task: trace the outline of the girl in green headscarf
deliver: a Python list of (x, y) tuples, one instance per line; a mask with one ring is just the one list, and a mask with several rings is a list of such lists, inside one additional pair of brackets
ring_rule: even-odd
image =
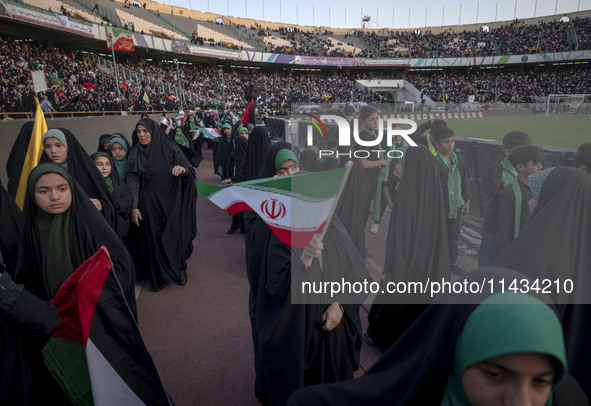
[(194, 168), (198, 166), (200, 162), (196, 160), (196, 153), (191, 139), (184, 132), (182, 127), (175, 127), (173, 138), (175, 142), (180, 148), (184, 155)]

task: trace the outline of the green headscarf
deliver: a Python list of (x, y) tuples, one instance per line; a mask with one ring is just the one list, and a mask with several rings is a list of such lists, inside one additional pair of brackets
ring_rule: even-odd
[(178, 127), (177, 127), (175, 131), (175, 134), (174, 139), (176, 143), (182, 147), (186, 147), (189, 143), (182, 130), (182, 128)]
[(31, 172), (28, 179), (28, 192), (34, 204), (34, 212), (36, 219), (42, 258), (42, 276), (47, 296), (53, 298), (63, 283), (71, 274), (74, 270), (71, 260), (70, 238), (71, 234), (71, 207), (61, 214), (48, 214), (39, 208), (35, 199), (35, 186), (42, 175), (49, 173), (55, 173), (63, 177), (68, 183), (72, 190), (72, 184), (69, 176), (65, 169), (58, 165), (51, 163), (43, 163), (34, 168)]
[(515, 215), (514, 236), (515, 239), (519, 233), (520, 229), (521, 217), (521, 207), (522, 195), (521, 190), (517, 176), (518, 175), (517, 170), (513, 164), (508, 160), (508, 157), (505, 157), (501, 163), (503, 169), (501, 179), (503, 187), (511, 186), (513, 190), (515, 199)]
[[(196, 130), (196, 120), (194, 115), (189, 115), (188, 120), (189, 126), (192, 133)], [(193, 118), (193, 121), (190, 120), (190, 118)]]
[(110, 194), (111, 193), (112, 193), (114, 188), (113, 184), (112, 175), (114, 167), (114, 165), (112, 157), (107, 154), (103, 152), (98, 152), (93, 154), (92, 153), (93, 161), (96, 164), (97, 157), (106, 157), (110, 160), (111, 164), (111, 173), (107, 177), (103, 177), (107, 185)]
[(47, 131), (43, 134), (42, 141), (44, 145), (44, 141), (48, 138), (54, 138), (58, 139), (68, 150), (68, 145), (67, 140), (64, 133), (61, 130), (57, 129), (51, 129)]
[[(519, 293), (500, 293), (488, 297), (470, 314), (456, 343), (455, 353), (452, 368), (441, 404), (443, 406), (469, 406), (461, 381), (462, 375), (467, 368), (482, 361), (498, 356), (519, 353), (534, 353), (550, 355), (557, 360), (560, 367), (555, 376), (554, 383), (558, 383), (564, 376), (567, 369), (565, 347), (561, 325), (554, 311), (548, 306), (535, 297)], [(550, 394), (547, 405), (551, 404), (552, 398)]]
[(451, 154), (451, 163), (439, 153), (435, 156), (438, 160), (448, 171), (448, 191), (449, 205), (450, 217), (457, 217), (457, 212), (461, 199), (461, 180), (457, 165), (457, 156), (453, 151)]
[(299, 164), (298, 160), (294, 152), (290, 149), (281, 149), (277, 154), (275, 160), (275, 171), (279, 168), (282, 163), (288, 160), (292, 160), (297, 164)]

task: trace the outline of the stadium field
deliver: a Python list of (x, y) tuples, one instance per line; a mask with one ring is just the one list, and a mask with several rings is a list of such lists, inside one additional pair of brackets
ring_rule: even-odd
[[(454, 130), (456, 136), (500, 140), (506, 133), (516, 130), (526, 131), (532, 138), (535, 144), (541, 145), (576, 148), (583, 143), (591, 141), (591, 115), (552, 115), (548, 116), (502, 117), (488, 117), (476, 119), (458, 119), (446, 120), (450, 128)], [(417, 121), (418, 125), (425, 121)]]

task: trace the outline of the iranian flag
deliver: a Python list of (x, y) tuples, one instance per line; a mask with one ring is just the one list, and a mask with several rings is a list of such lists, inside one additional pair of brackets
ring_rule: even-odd
[(181, 108), (177, 114), (175, 118), (177, 125), (178, 126), (180, 127), (186, 119), (188, 116)]
[(221, 137), (221, 134), (218, 132), (216, 128), (200, 128), (199, 130), (202, 135), (212, 140), (217, 141), (217, 139)]
[(316, 233), (321, 233), (331, 217), (351, 167), (350, 165), (346, 167), (325, 171), (270, 178), (260, 179), (231, 185), (217, 186), (195, 181), (198, 191), (219, 207), (232, 214), (247, 210), (256, 212), (282, 242), (296, 248), (305, 248)]
[(97, 252), (80, 266), (63, 284), (52, 302), (59, 309), (61, 320), (60, 327), (42, 350), (47, 365), (49, 369), (76, 405), (114, 406), (119, 405), (171, 405), (164, 389), (155, 365), (147, 349), (115, 275), (107, 249), (103, 245)]
[(113, 27), (106, 27), (107, 34), (111, 34), (112, 38), (108, 37), (107, 44), (109, 49), (113, 49), (116, 51), (124, 51), (131, 52), (135, 51), (132, 33), (133, 32)]

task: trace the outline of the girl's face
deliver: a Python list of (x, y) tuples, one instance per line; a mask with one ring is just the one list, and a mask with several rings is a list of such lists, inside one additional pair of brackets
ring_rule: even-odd
[(297, 173), (301, 170), (300, 169), (298, 165), (295, 161), (291, 160), (286, 160), (278, 167), (276, 172), (276, 176), (289, 176)]
[(536, 353), (517, 353), (494, 357), (470, 366), (464, 372), (461, 379), (464, 392), (471, 405), (476, 406), (502, 405), (541, 406), (545, 405), (551, 392), (555, 375), (555, 370), (550, 356)]
[(108, 177), (111, 173), (112, 168), (110, 159), (104, 156), (100, 156), (95, 159), (95, 164), (101, 173), (103, 177)]
[(370, 130), (374, 131), (378, 129), (379, 123), (379, 116), (377, 112), (373, 112), (375, 113), (370, 114), (366, 119), (362, 120), (362, 124)]
[(48, 137), (44, 142), (44, 148), (46, 153), (53, 163), (60, 165), (64, 164), (67, 160), (67, 149), (65, 145), (58, 139), (53, 137)]
[(126, 152), (122, 145), (118, 143), (113, 143), (112, 147), (111, 148), (111, 152), (113, 156), (113, 158), (119, 161), (124, 159), (126, 155)]
[(35, 190), (34, 194), (37, 205), (40, 209), (49, 214), (62, 214), (71, 206), (72, 198), (71, 189), (67, 180), (57, 173), (46, 173), (40, 177), (35, 186)]

